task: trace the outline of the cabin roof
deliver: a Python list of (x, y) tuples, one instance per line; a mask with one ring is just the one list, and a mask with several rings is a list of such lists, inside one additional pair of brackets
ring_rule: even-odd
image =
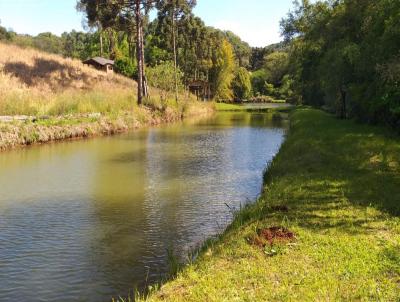
[(114, 65), (114, 62), (115, 61), (100, 57), (94, 57), (82, 62), (86, 64), (91, 64), (96, 63), (103, 66), (108, 65)]

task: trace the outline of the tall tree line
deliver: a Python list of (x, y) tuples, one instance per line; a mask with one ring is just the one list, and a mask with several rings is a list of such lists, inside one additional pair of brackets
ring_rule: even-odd
[(290, 42), (290, 75), (293, 80), (296, 101), (300, 103), (321, 106), (336, 112), (339, 117), (345, 118), (354, 117), (367, 122), (387, 124), (400, 129), (400, 0), (376, 0), (372, 1), (358, 0), (334, 0), (313, 2), (306, 0), (301, 1), (296, 1), (293, 9), (281, 23), (282, 32), (286, 40)]

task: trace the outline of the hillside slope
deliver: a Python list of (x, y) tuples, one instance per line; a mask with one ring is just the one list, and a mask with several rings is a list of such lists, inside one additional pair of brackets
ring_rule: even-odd
[[(146, 125), (152, 125), (180, 120), (184, 116), (212, 113), (212, 105), (196, 102), (190, 95), (181, 95), (181, 102), (169, 101), (162, 102), (159, 96), (161, 92), (156, 89), (150, 89), (151, 99), (146, 100), (146, 106), (137, 106), (136, 101), (137, 82), (117, 74), (108, 74), (85, 65), (79, 61), (41, 52), (33, 49), (27, 49), (12, 45), (0, 43), (0, 150), (16, 146), (73, 138), (120, 132)], [(23, 119), (16, 117), (23, 115)]]
[(85, 65), (77, 60), (68, 59), (55, 55), (45, 53), (32, 49), (25, 49), (17, 46), (0, 43), (0, 115), (11, 114), (26, 114), (30, 115), (41, 114), (58, 114), (78, 112), (91, 112), (96, 111), (103, 112), (109, 110), (111, 105), (116, 109), (130, 109), (134, 100), (134, 92), (136, 88), (136, 82), (116, 74), (108, 74)]
[(112, 84), (116, 86), (125, 86), (134, 85), (135, 82), (124, 77), (114, 74), (107, 74), (84, 64), (78, 60), (60, 57), (61, 56), (46, 53), (30, 48), (21, 48), (17, 46), (8, 44), (0, 43), (0, 67), (3, 76), (9, 79), (10, 83), (21, 88), (38, 89), (43, 90), (43, 92), (53, 92), (68, 89), (92, 89), (94, 85), (103, 84)]

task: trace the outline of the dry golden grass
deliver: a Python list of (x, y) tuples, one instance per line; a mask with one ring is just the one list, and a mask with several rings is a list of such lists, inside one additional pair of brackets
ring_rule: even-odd
[[(0, 115), (26, 115), (39, 117), (33, 122), (0, 123), (0, 150), (8, 149), (13, 147), (57, 140), (115, 133), (148, 125), (156, 125), (162, 123), (173, 122), (189, 116), (209, 114), (213, 111), (213, 105), (196, 102), (193, 95), (181, 94), (180, 98), (183, 102), (176, 103), (173, 99), (161, 100), (160, 95), (164, 93), (151, 87), (150, 92), (151, 98), (145, 100), (147, 106), (137, 106), (136, 98), (137, 82), (116, 74), (109, 74), (84, 65), (79, 60), (66, 59), (56, 55), (47, 54), (33, 49), (27, 49), (12, 45), (0, 43)], [(94, 118), (89, 113), (102, 113)]]
[(108, 74), (81, 63), (81, 61), (41, 52), (37, 50), (29, 48), (23, 48), (13, 45), (0, 43), (0, 67), (3, 75), (8, 76), (16, 84), (18, 83), (20, 87), (26, 87), (40, 90), (43, 92), (53, 92), (71, 88), (78, 89), (90, 89), (97, 84), (111, 84), (116, 87), (137, 85), (135, 82), (117, 74)]
[(101, 112), (113, 110), (127, 110), (133, 106), (135, 97), (136, 82), (116, 74), (108, 74), (83, 64), (79, 60), (67, 59), (56, 55), (48, 54), (32, 49), (26, 49), (12, 45), (0, 43), (0, 114), (57, 114), (79, 112)]

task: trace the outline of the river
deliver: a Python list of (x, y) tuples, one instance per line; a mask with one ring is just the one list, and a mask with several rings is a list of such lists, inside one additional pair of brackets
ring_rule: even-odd
[(173, 253), (181, 261), (186, 261), (189, 253), (206, 239), (221, 232), (232, 221), (232, 210), (256, 198), (261, 191), (263, 171), (277, 152), (284, 139), (286, 122), (272, 119), (270, 115), (262, 113), (237, 112), (233, 113), (219, 113), (214, 117), (196, 122), (188, 122), (157, 128), (146, 129), (123, 135), (43, 145), (0, 153), (0, 301), (107, 301), (119, 295), (125, 296), (134, 288), (142, 288), (162, 279), (168, 271), (168, 254)]

